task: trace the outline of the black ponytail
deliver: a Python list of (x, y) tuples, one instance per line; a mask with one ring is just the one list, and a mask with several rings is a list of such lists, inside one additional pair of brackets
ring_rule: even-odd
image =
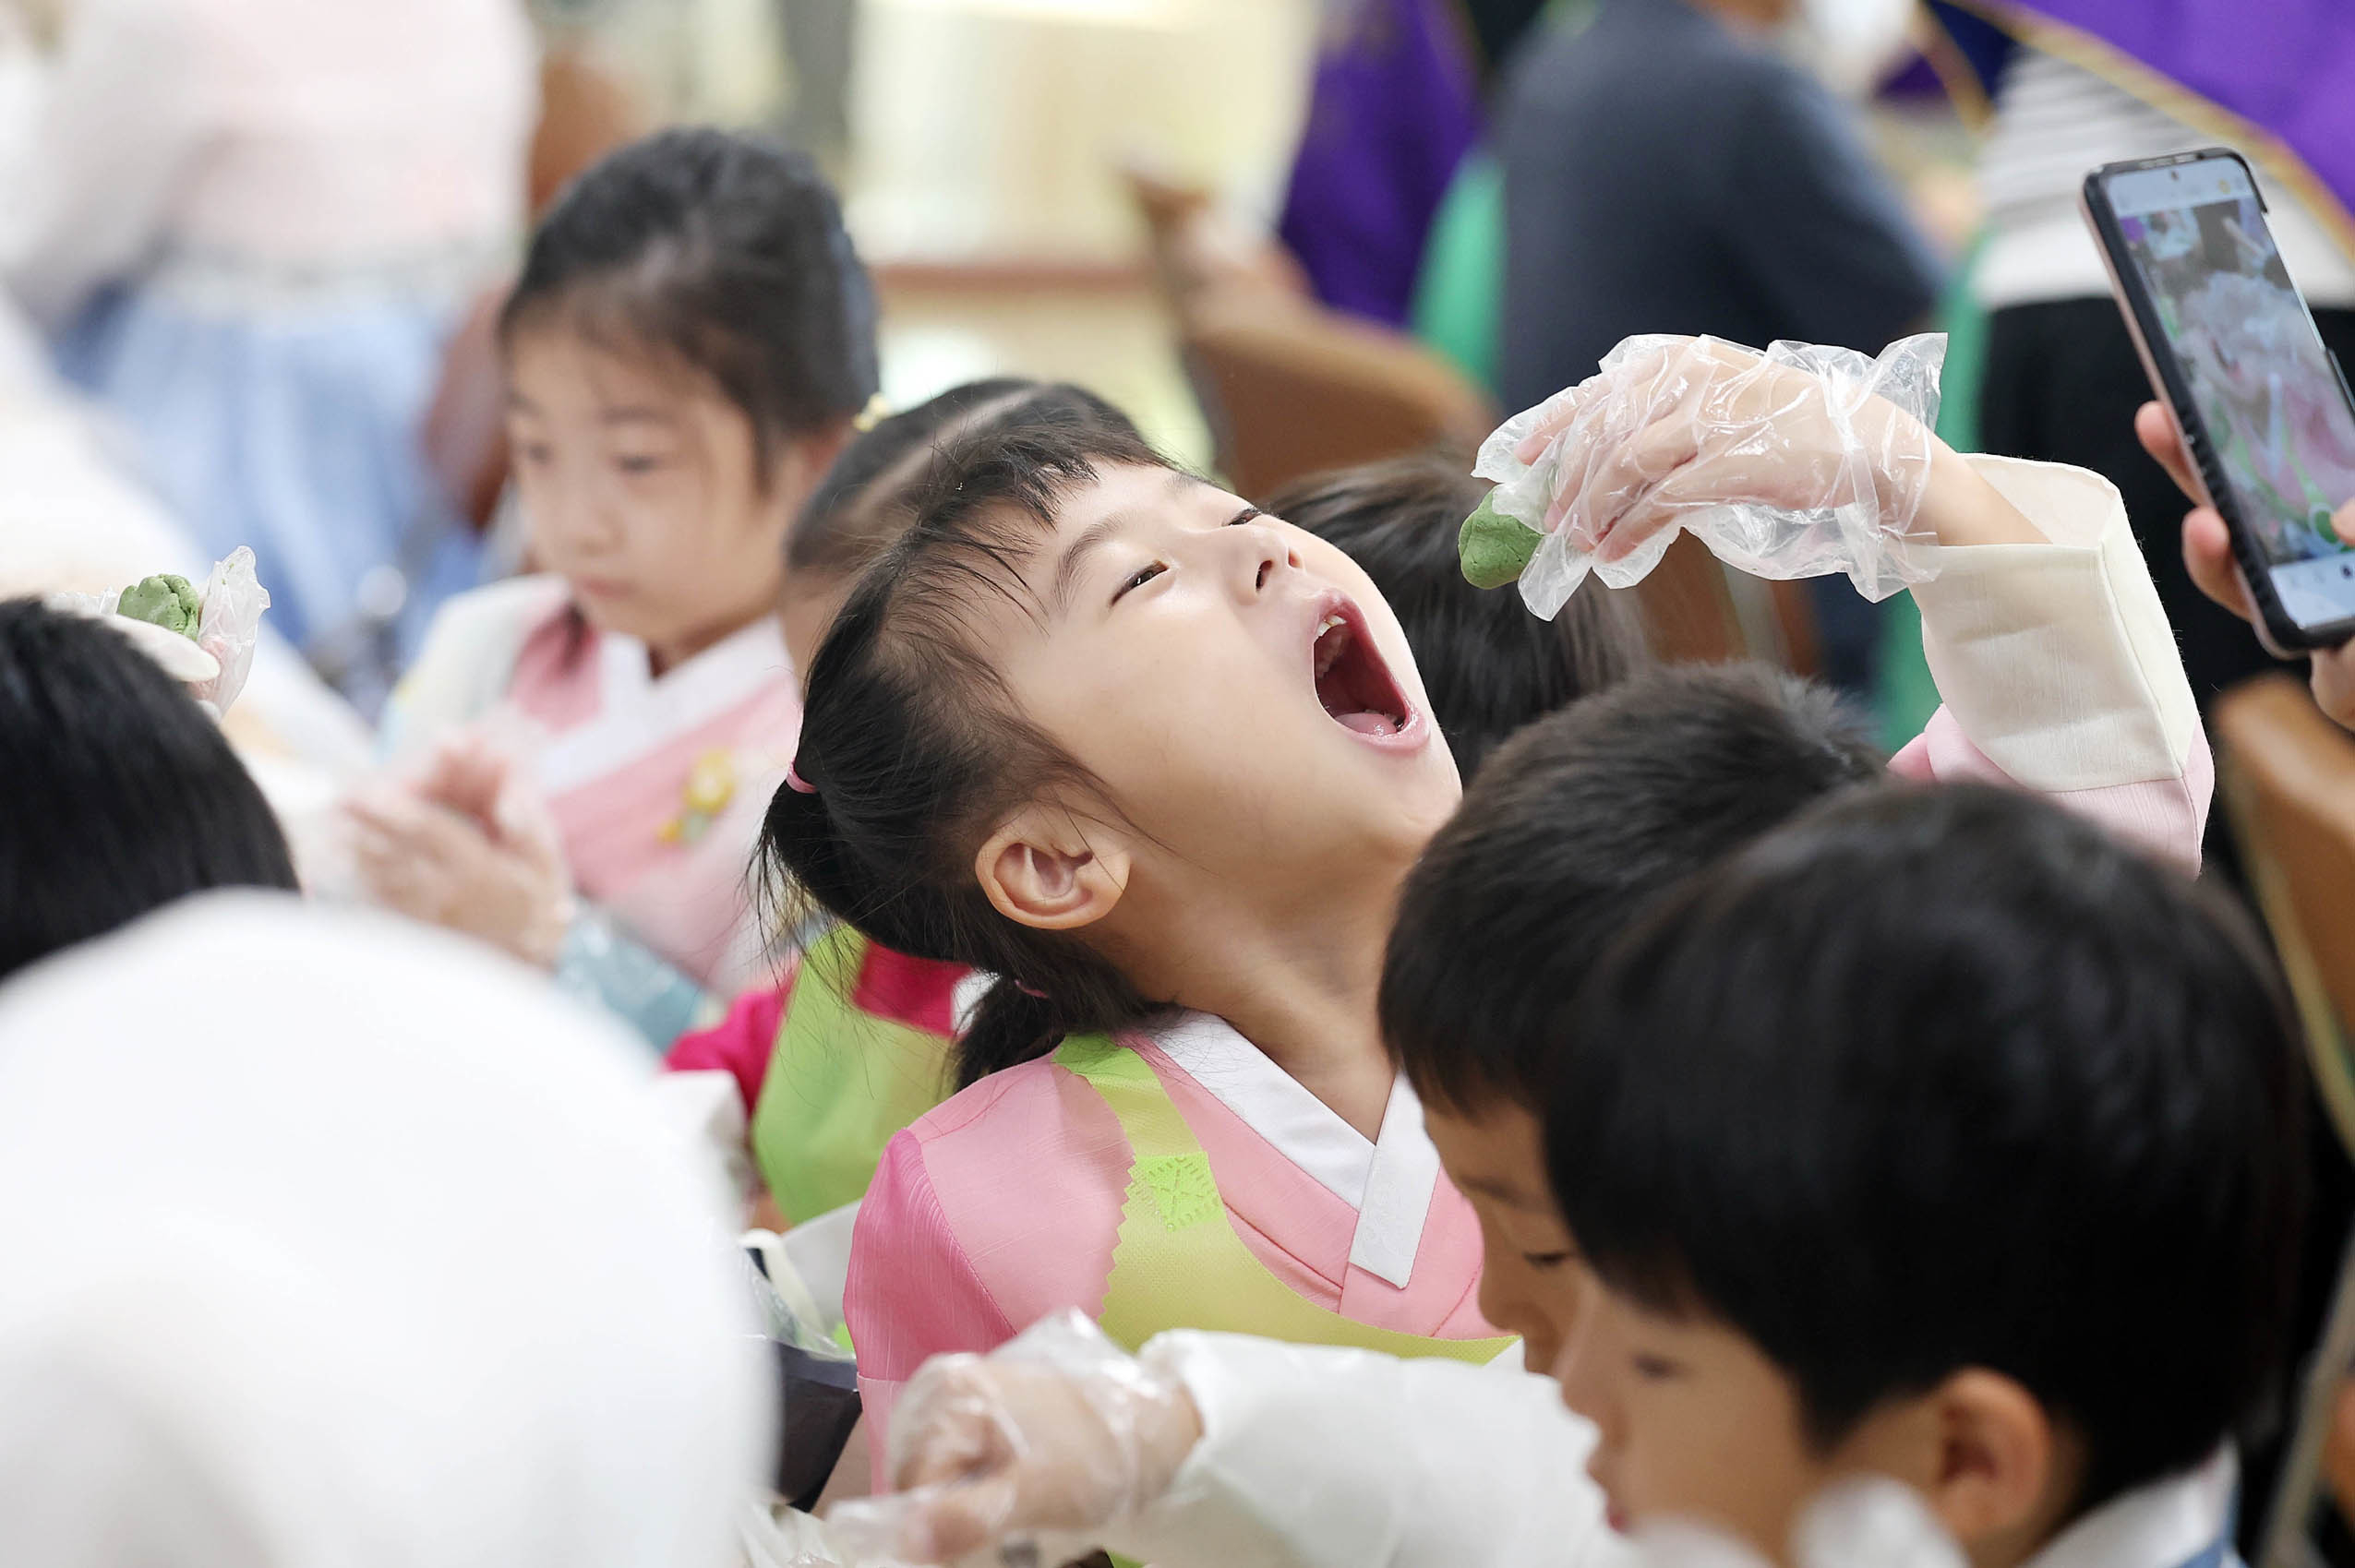
[(1035, 423), (971, 436), (943, 448), (911, 502), (915, 521), (857, 584), (811, 666), (796, 774), (808, 790), (780, 787), (764, 820), (759, 855), (769, 897), (847, 922), (878, 944), (920, 958), (967, 964), (997, 977), (957, 1047), (959, 1084), (1051, 1052), (1064, 1035), (1125, 1027), (1161, 1010), (1077, 934), (1028, 928), (1001, 915), (979, 888), (972, 860), (989, 833), (1024, 803), (1060, 790), (1109, 809), (1099, 784), (1051, 738), (1015, 710), (994, 671), (968, 644), (968, 612), (988, 593), (1031, 604), (1020, 569), (1051, 530), (1064, 494), (1110, 465), (1169, 466), (1124, 421), (1112, 427), (1075, 406), (1044, 412)]
[(608, 155), (569, 186), (535, 233), (499, 321), (500, 340), (551, 320), (663, 354), (708, 377), (753, 425), (758, 473), (768, 475), (780, 442), (849, 420), (866, 409), (877, 392), (876, 304), (871, 281), (847, 234), (834, 191), (806, 155), (750, 137), (707, 128), (660, 131)]

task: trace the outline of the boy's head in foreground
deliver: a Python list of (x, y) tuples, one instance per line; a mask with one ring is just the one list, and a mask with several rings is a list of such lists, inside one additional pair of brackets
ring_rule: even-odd
[(1523, 1337), (1529, 1366), (1550, 1368), (1567, 1321), (1568, 1242), (1544, 1180), (1539, 1128), (1557, 1046), (1548, 1029), (1560, 999), (1652, 901), (1829, 794), (1882, 776), (1882, 753), (1829, 690), (1760, 665), (1653, 667), (1530, 725), (1489, 759), (1407, 881), (1387, 953), (1379, 995), (1382, 1034), (1423, 1102), (1426, 1123), (1451, 1178), (1478, 1211), (1485, 1244), (1480, 1303), (1488, 1321)]
[(1527, 1023), (1551, 1045), (1547, 1166), (1570, 1246), (1590, 1279), (1554, 1365), (1567, 1402), (1600, 1429), (1592, 1467), (1622, 1523), (1676, 1514), (1725, 1528), (1778, 1559), (1802, 1504), (1842, 1475), (1880, 1473), (1911, 1484), (1980, 1568), (2019, 1562), (2075, 1517), (2126, 1490), (2198, 1464), (2235, 1431), (2266, 1391), (2284, 1353), (2301, 1199), (2302, 1065), (2267, 959), (2240, 919), (2092, 826), (2036, 797), (1965, 787), (1868, 789), (1816, 808), (1658, 907), (1591, 975), (1538, 949), (1522, 953)]

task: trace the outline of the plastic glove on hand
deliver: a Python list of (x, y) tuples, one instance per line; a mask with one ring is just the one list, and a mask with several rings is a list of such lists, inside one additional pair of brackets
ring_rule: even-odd
[(1091, 1323), (1074, 1311), (1049, 1318), (989, 1356), (936, 1357), (912, 1379), (895, 1411), (889, 1478), (897, 1495), (837, 1506), (827, 1521), (837, 1538), (875, 1556), (924, 1563), (949, 1563), (992, 1543), (1044, 1538), (1076, 1555), (1093, 1542), (1094, 1533), (1135, 1514), (1161, 1495), (1201, 1436), (1201, 1416), (1183, 1386), (1111, 1345)]
[[(1844, 571), (1873, 600), (1933, 574), (1927, 547), (1936, 537), (1917, 521), (1939, 446), (1933, 432), (1944, 338), (1931, 335), (1900, 340), (1876, 360), (1847, 350), (1779, 341), (1763, 354), (1710, 338), (1634, 337), (1620, 343), (1590, 379), (1508, 421), (1484, 444), (1475, 472), (1497, 483), (1485, 511), (1520, 523), (1539, 535), (1520, 583), (1532, 610), (1550, 618), (1591, 570), (1613, 587), (1629, 587), (1655, 567), (1678, 530), (1695, 533), (1729, 566), (1766, 578), (1795, 578)], [(1492, 580), (1507, 559), (1495, 524), (1467, 525), (1464, 545), (1486, 553), (1477, 568)]]

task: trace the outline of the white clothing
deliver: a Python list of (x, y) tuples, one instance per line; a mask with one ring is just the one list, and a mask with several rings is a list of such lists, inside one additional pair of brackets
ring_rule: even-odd
[(1974, 454), (1965, 460), (2042, 533), (2049, 543), (1938, 548), (1938, 577), (1910, 589), (1922, 620), (1925, 653), (1941, 699), (1972, 740), (2013, 782), (2028, 790), (2059, 795), (2128, 783), (2181, 777), (2201, 734), (2199, 712), (2165, 611), (2135, 541), (2117, 486), (2097, 473), (2062, 464)]
[(571, 1007), (528, 972), (458, 938), (373, 915), (313, 907), (285, 895), (241, 892), (198, 897), (26, 971), (0, 988), (0, 1519), (9, 1568), (718, 1568), (728, 1562), (735, 1515), (763, 1474), (771, 1419), (755, 1317), (717, 1179), (647, 1105), (642, 1055), (614, 1024)]
[(1594, 1429), (1565, 1409), (1552, 1379), (1520, 1370), (1517, 1354), (1484, 1368), (1440, 1359), (1402, 1360), (1369, 1352), (1179, 1330), (1149, 1341), (1143, 1359), (1183, 1381), (1202, 1416), (1204, 1435), (1162, 1498), (1105, 1540), (1113, 1550), (1167, 1568), (1288, 1564), (1305, 1568), (1616, 1568), (1631, 1560), (1628, 1543), (1607, 1528), (1602, 1494), (1585, 1473)]
[[(1977, 176), (1989, 235), (1971, 279), (1975, 295), (1988, 307), (2109, 295), (2110, 288), (2099, 252), (2078, 209), (2084, 175), (2103, 163), (2169, 155), (2218, 143), (2220, 138), (2185, 124), (2082, 66), (2024, 47), (2015, 54), (1998, 89), (1994, 123), (1980, 156)], [(2258, 178), (2283, 263), (2310, 303), (2322, 306), (2355, 306), (2355, 264), (2303, 206), (2259, 170)]]
[[(1106, 1539), (1113, 1550), (1170, 1568), (1629, 1568), (1645, 1552), (1607, 1527), (1603, 1496), (1585, 1470), (1596, 1432), (1560, 1403), (1558, 1386), (1542, 1374), (1432, 1359), (1401, 1360), (1362, 1350), (1290, 1345), (1244, 1336), (1177, 1331), (1148, 1342), (1142, 1359), (1184, 1382), (1202, 1416), (1204, 1435), (1163, 1497)], [(2238, 1471), (2229, 1447), (2199, 1467), (2121, 1495), (2070, 1526), (2024, 1568), (2183, 1568), (2220, 1536), (2227, 1525)]]
[(523, 5), (505, 0), (76, 0), (57, 58), (42, 74), (7, 162), (18, 187), (0, 192), (0, 273), (45, 325), (62, 326), (100, 284), (152, 269), (167, 288), (176, 274), (192, 293), (216, 302), (219, 289), (256, 284), (294, 298), (350, 276), (451, 298), (468, 280), (437, 274), (453, 265), (478, 269), (514, 237), (523, 214), (525, 153), (537, 108), (533, 43)]

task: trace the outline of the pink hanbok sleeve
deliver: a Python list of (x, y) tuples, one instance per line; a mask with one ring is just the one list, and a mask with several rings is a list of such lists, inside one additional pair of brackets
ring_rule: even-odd
[(897, 1393), (924, 1359), (933, 1354), (989, 1351), (1014, 1336), (1017, 1330), (959, 1242), (926, 1168), (923, 1147), (912, 1131), (904, 1130), (892, 1139), (859, 1209), (845, 1296), (845, 1317), (858, 1355), (865, 1422), (875, 1476), (885, 1477), (889, 1418)]
[(2047, 795), (2165, 857), (2195, 871), (2214, 783), (2213, 760), (2176, 642), (2113, 485), (2083, 469), (1976, 456), (1969, 460), (2051, 543), (1949, 548), (1939, 553), (1939, 577), (1912, 590), (1922, 616), (1925, 654), (1944, 703), (1923, 732), (1892, 760), (1892, 771), (1917, 779), (1996, 781)]

